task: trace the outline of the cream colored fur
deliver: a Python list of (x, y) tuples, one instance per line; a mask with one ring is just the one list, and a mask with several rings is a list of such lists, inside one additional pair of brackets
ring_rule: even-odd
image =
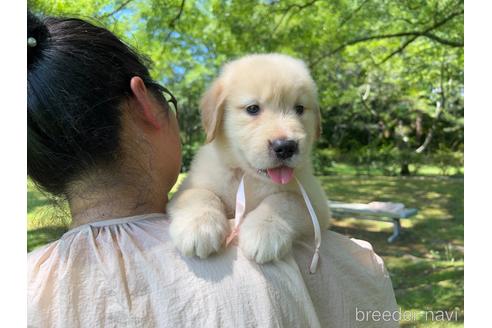
[[(245, 173), (246, 213), (239, 235), (239, 246), (247, 257), (262, 263), (281, 258), (289, 251), (295, 238), (313, 233), (312, 223), (302, 197), (294, 179), (285, 185), (274, 184), (268, 176), (257, 173), (257, 169), (277, 167), (281, 163), (269, 151), (268, 142), (277, 138), (296, 139), (299, 144), (299, 153), (281, 164), (295, 168), (294, 172), (307, 191), (323, 228), (327, 228), (330, 215), (326, 195), (313, 173), (310, 157), (313, 144), (320, 132), (320, 117), (316, 87), (305, 65), (302, 61), (281, 54), (249, 55), (227, 64), (204, 96), (201, 103), (202, 120), (207, 136), (208, 143), (202, 147), (194, 158), (189, 174), (169, 204), (168, 211), (172, 219), (170, 231), (174, 244), (184, 255), (204, 258), (221, 249), (230, 230), (228, 222), (234, 215), (236, 192), (241, 178)], [(246, 107), (252, 104), (260, 105), (260, 113), (256, 116), (248, 115)], [(306, 108), (302, 115), (296, 114), (294, 107), (300, 103)]]

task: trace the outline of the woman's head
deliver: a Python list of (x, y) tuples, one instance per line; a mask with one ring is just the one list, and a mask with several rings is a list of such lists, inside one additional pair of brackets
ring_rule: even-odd
[[(53, 194), (70, 196), (73, 184), (80, 185), (86, 176), (97, 175), (119, 180), (123, 171), (128, 177), (131, 167), (148, 169), (147, 161), (165, 160), (163, 164), (153, 164), (152, 169), (173, 171), (163, 173), (176, 176), (178, 172), (180, 152), (178, 132), (174, 115), (169, 115), (169, 105), (163, 95), (161, 87), (151, 79), (145, 61), (109, 31), (79, 19), (47, 18), (40, 20), (28, 12), (28, 76), (27, 80), (28, 126), (28, 175), (39, 185)], [(136, 180), (142, 172), (135, 170), (133, 174)], [(157, 153), (163, 151), (168, 154)]]

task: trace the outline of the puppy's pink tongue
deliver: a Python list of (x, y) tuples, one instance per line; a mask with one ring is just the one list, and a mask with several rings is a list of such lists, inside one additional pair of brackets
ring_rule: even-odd
[(286, 184), (292, 179), (293, 175), (293, 169), (289, 167), (283, 166), (280, 167), (267, 169), (267, 172), (270, 177), (272, 181), (278, 184)]

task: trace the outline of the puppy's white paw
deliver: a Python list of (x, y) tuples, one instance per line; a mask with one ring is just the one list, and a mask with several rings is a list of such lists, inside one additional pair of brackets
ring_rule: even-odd
[(170, 234), (173, 242), (177, 249), (185, 256), (197, 256), (201, 258), (206, 258), (211, 254), (219, 251), (226, 238), (230, 231), (230, 227), (224, 214), (216, 210), (206, 210), (197, 215), (181, 217), (179, 215), (172, 220), (170, 227)]
[(264, 263), (283, 258), (292, 248), (293, 236), (293, 231), (286, 223), (277, 218), (267, 217), (258, 217), (257, 214), (261, 214), (255, 210), (246, 217), (240, 229), (239, 236), (239, 246), (242, 250), (245, 256), (259, 263)]

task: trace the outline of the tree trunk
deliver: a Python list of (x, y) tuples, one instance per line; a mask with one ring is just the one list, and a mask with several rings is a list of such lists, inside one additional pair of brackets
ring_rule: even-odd
[(409, 164), (407, 163), (402, 163), (401, 166), (400, 171), (400, 175), (405, 176), (406, 176), (410, 175)]

